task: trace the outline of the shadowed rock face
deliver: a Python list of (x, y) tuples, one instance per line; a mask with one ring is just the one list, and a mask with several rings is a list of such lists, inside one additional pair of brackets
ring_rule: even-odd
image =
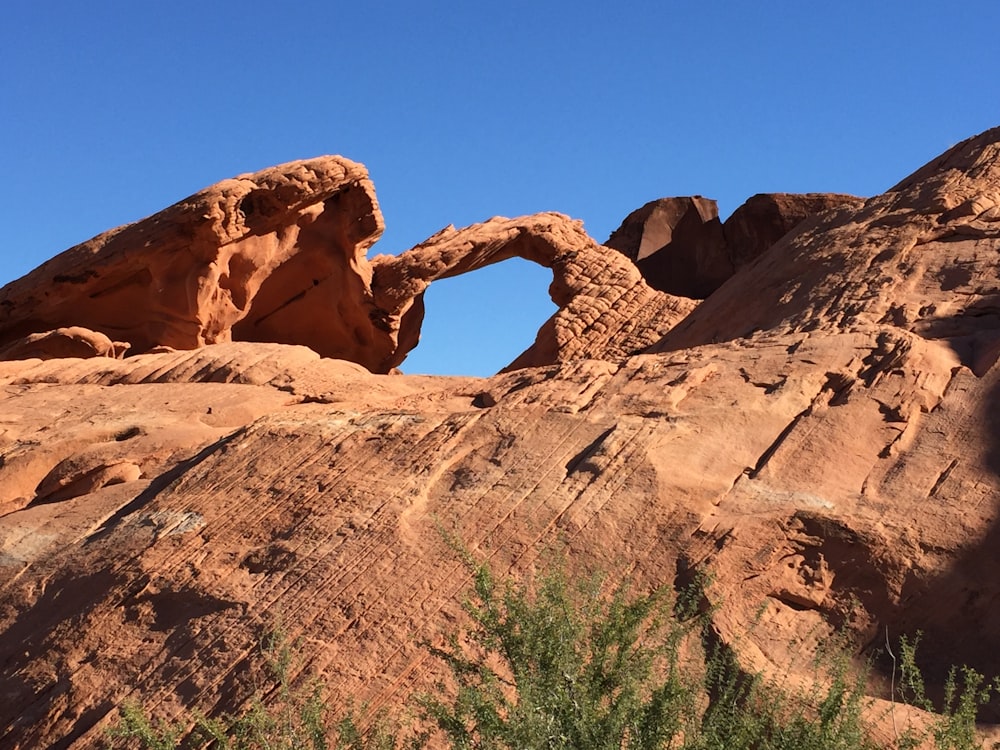
[(856, 196), (828, 193), (808, 193), (804, 194), (771, 193), (754, 195), (736, 209), (723, 225), (727, 254), (735, 270), (750, 263), (805, 221), (839, 208), (859, 208), (865, 200)]
[(628, 216), (607, 241), (606, 245), (618, 250), (635, 262), (647, 283), (656, 289), (672, 294), (699, 299), (707, 298), (739, 269), (753, 260), (807, 219), (835, 208), (860, 205), (863, 200), (852, 196), (826, 193), (794, 194), (756, 194), (738, 208), (723, 225), (719, 218), (716, 202), (699, 196), (663, 198), (648, 203)]
[[(114, 357), (0, 361), (0, 735), (10, 748), (93, 748), (128, 697), (169, 718), (186, 707), (215, 712), (239, 707), (254, 691), (244, 657), (277, 618), (327, 680), (331, 706), (354, 700), (399, 713), (407, 697), (432, 688), (443, 670), (416, 641), (439, 642), (460, 620), (467, 577), (439, 530), (443, 527), (515, 578), (537, 569), (553, 547), (566, 553), (571, 571), (603, 570), (641, 590), (684, 583), (693, 567), (707, 568), (713, 631), (750, 669), (762, 668), (796, 684), (812, 675), (811, 653), (835, 631), (846, 634), (862, 657), (887, 638), (920, 631), (931, 690), (941, 685), (945, 665), (964, 662), (989, 675), (1000, 672), (1000, 402), (997, 258), (1000, 253), (1000, 128), (961, 143), (883, 195), (810, 219), (735, 274), (642, 354), (627, 354), (648, 339), (656, 316), (631, 329), (612, 312), (636, 309), (631, 294), (671, 316), (677, 299), (653, 292), (589, 241), (564, 216), (544, 215), (444, 231), (401, 257), (372, 260), (371, 301), (399, 337), (387, 348), (390, 358), (416, 338), (422, 290), (435, 279), (518, 254), (553, 268), (552, 298), (562, 307), (538, 351), (555, 363), (521, 368), (486, 379), (384, 376), (298, 345), (240, 342)], [(886, 746), (895, 741), (887, 702), (875, 702)], [(902, 728), (913, 714), (897, 703), (891, 714)]]
[(732, 274), (734, 267), (726, 251), (726, 244), (715, 201), (698, 196), (690, 197), (664, 198), (648, 203), (630, 214), (609, 238), (606, 245), (620, 251), (635, 263), (648, 283), (655, 288), (688, 297), (704, 299)]

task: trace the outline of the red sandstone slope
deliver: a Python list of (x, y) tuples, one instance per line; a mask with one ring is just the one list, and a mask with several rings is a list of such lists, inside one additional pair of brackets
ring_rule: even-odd
[[(0, 504), (0, 733), (12, 748), (93, 746), (123, 699), (134, 697), (167, 716), (193, 703), (208, 711), (235, 706), (250, 694), (245, 660), (262, 628), (280, 617), (326, 677), (335, 704), (350, 697), (393, 708), (433, 680), (435, 667), (417, 641), (451, 629), (465, 577), (435, 528), (440, 522), (505, 569), (528, 571), (546, 546), (565, 544), (575, 567), (600, 566), (645, 586), (673, 582), (698, 563), (713, 572), (714, 628), (753, 665), (808, 670), (807, 660), (790, 655), (843, 626), (860, 650), (890, 634), (925, 631), (924, 650), (943, 664), (962, 660), (988, 673), (999, 673), (1000, 594), (994, 577), (1000, 477), (1000, 329), (996, 305), (1000, 215), (1000, 132), (999, 128), (962, 143), (883, 196), (837, 210), (784, 238), (697, 306), (648, 291), (629, 267), (599, 261), (601, 247), (578, 236), (575, 256), (556, 240), (580, 229), (550, 215), (443, 233), (401, 260), (375, 260), (370, 302), (387, 314), (395, 351), (413, 336), (413, 312), (428, 281), (513, 254), (552, 264), (560, 311), (548, 363), (483, 379), (386, 376), (288, 344), (239, 342), (131, 357), (0, 361)], [(622, 316), (615, 299), (661, 305), (669, 318)], [(686, 308), (693, 311), (642, 355), (628, 351), (671, 326)]]

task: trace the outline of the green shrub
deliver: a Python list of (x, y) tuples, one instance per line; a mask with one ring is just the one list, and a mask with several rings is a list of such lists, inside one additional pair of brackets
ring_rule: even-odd
[[(120, 722), (107, 733), (108, 747), (138, 747), (144, 750), (175, 750), (179, 748), (212, 748), (219, 750), (386, 750), (396, 747), (395, 737), (388, 733), (384, 724), (376, 723), (362, 731), (350, 713), (339, 719), (331, 729), (322, 683), (313, 678), (300, 685), (293, 684), (292, 673), (299, 657), (297, 644), (291, 644), (280, 626), (268, 634), (261, 645), (261, 656), (272, 687), (268, 693), (258, 692), (241, 714), (226, 714), (213, 718), (197, 713), (173, 722), (153, 722), (137, 703), (125, 703), (120, 710)], [(332, 745), (327, 739), (331, 735), (335, 738)]]
[(425, 696), (421, 701), (427, 719), (446, 736), (450, 747), (458, 749), (543, 748), (663, 748), (690, 722), (699, 697), (682, 664), (681, 647), (698, 622), (688, 609), (675, 603), (664, 588), (647, 596), (630, 597), (626, 587), (619, 587), (607, 598), (601, 596), (598, 579), (571, 585), (561, 567), (537, 579), (535, 590), (506, 581), (498, 584), (488, 566), (466, 558), (473, 575), (472, 597), (465, 606), (473, 624), (465, 635), (473, 648), (470, 655), (454, 634), (444, 648), (430, 648), (450, 669), (454, 685), (439, 687), (448, 699)]
[(681, 747), (697, 750), (749, 750), (753, 749), (782, 750), (847, 750), (875, 748), (866, 731), (865, 710), (871, 701), (865, 696), (865, 674), (852, 677), (846, 651), (834, 650), (818, 657), (815, 665), (816, 683), (802, 694), (762, 675), (744, 673), (727, 647), (715, 646), (706, 659), (703, 674), (703, 684), (711, 700)]
[(173, 723), (162, 721), (154, 723), (138, 702), (128, 701), (119, 708), (119, 722), (108, 731), (106, 737), (109, 747), (114, 747), (129, 741), (147, 750), (173, 750), (179, 746), (180, 739), (185, 733), (185, 725), (181, 723)]
[[(424, 645), (446, 667), (449, 677), (434, 694), (417, 698), (416, 718), (402, 726), (381, 716), (363, 722), (353, 710), (343, 711), (331, 722), (320, 683), (315, 678), (297, 686), (289, 679), (297, 664), (296, 648), (278, 631), (261, 648), (273, 688), (258, 694), (241, 714), (210, 718), (197, 714), (172, 722), (153, 722), (137, 704), (126, 704), (108, 742), (151, 750), (211, 747), (220, 750), (392, 750), (423, 747), (432, 736), (440, 746), (461, 750), (860, 750), (876, 747), (869, 737), (870, 699), (866, 697), (865, 675), (852, 670), (846, 650), (835, 643), (817, 663), (814, 688), (794, 690), (762, 675), (744, 672), (734, 652), (713, 633), (701, 579), (677, 596), (666, 588), (638, 596), (622, 584), (605, 595), (599, 577), (574, 583), (560, 564), (524, 584), (496, 576), (490, 567), (456, 545), (473, 579), (465, 606), (470, 624), (438, 646)], [(971, 750), (980, 746), (975, 723), (977, 712), (999, 688), (971, 669), (954, 670), (945, 686), (942, 706), (931, 705), (916, 665), (916, 641), (901, 640), (898, 674), (893, 653), (893, 698), (939, 714), (924, 733), (906, 726), (896, 739), (897, 750), (911, 750), (926, 741), (943, 750)]]
[(488, 566), (464, 555), (474, 581), (466, 609), (472, 623), (465, 635), (466, 649), (454, 634), (445, 647), (430, 650), (448, 665), (454, 685), (439, 688), (448, 698), (422, 698), (425, 715), (456, 750), (544, 749), (633, 750), (684, 749), (854, 750), (875, 747), (865, 736), (865, 677), (850, 678), (848, 657), (829, 657), (821, 675), (827, 687), (793, 699), (779, 684), (743, 672), (731, 651), (713, 638), (708, 613), (696, 605), (704, 600), (700, 578), (676, 598), (668, 588), (637, 596), (620, 586), (607, 597), (600, 595), (600, 580), (572, 583), (561, 566), (526, 584), (498, 583)]
[[(904, 636), (900, 642), (900, 670), (899, 693), (901, 700), (931, 713), (936, 717), (931, 723), (929, 731), (938, 750), (978, 750), (983, 745), (975, 727), (979, 710), (989, 702), (994, 695), (1000, 694), (1000, 678), (989, 681), (975, 670), (965, 666), (950, 669), (943, 686), (943, 697), (940, 705), (936, 706), (927, 696), (923, 678), (917, 664), (916, 655), (920, 637), (919, 633), (912, 640)], [(903, 737), (900, 744), (905, 747), (917, 747), (924, 738), (907, 733)]]

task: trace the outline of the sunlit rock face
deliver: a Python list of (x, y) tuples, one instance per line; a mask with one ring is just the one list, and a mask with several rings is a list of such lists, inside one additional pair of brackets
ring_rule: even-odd
[[(223, 337), (223, 312), (209, 320), (153, 305), (151, 284), (119, 287), (135, 304), (130, 326), (102, 330), (101, 303), (73, 330), (52, 290), (105, 289), (66, 257), (5, 288), (7, 344), (47, 346), (48, 355), (0, 361), (0, 730), (6, 748), (94, 748), (126, 699), (136, 699), (163, 717), (240, 709), (256, 689), (245, 658), (278, 620), (326, 682), (330, 705), (368, 704), (402, 716), (408, 697), (433, 689), (443, 670), (419, 643), (440, 643), (461, 621), (465, 573), (443, 531), (515, 578), (541, 569), (556, 549), (581, 576), (600, 570), (638, 590), (684, 585), (698, 568), (710, 574), (704, 595), (713, 637), (732, 647), (746, 668), (769, 670), (794, 684), (813, 676), (811, 653), (839, 631), (863, 661), (879, 643), (920, 630), (928, 683), (939, 688), (949, 664), (964, 662), (987, 674), (1000, 674), (1000, 583), (996, 577), (1000, 480), (1000, 255), (1000, 133), (999, 128), (964, 141), (881, 196), (833, 207), (797, 224), (700, 303), (652, 290), (625, 255), (595, 243), (567, 218), (549, 214), (446, 230), (397, 258), (358, 259), (376, 231), (375, 208), (359, 171), (341, 200), (365, 206), (357, 223), (321, 215), (344, 207), (332, 193), (298, 215), (294, 229), (330, 221), (314, 245), (354, 258), (336, 273), (261, 273), (256, 292), (218, 307), (236, 319)], [(561, 308), (513, 369), (486, 379), (383, 375), (416, 339), (421, 296), (428, 282), (517, 255), (554, 269), (551, 296)], [(241, 325), (299, 303), (303, 283), (332, 286), (323, 309), (335, 316), (339, 299), (349, 312), (323, 330), (367, 330), (340, 359), (298, 342), (250, 341)], [(889, 721), (888, 693), (874, 679), (874, 716)], [(189, 333), (164, 348), (156, 330)], [(261, 224), (248, 237), (286, 236)], [(181, 247), (199, 278), (214, 278)], [(284, 262), (309, 251), (291, 243)], [(338, 297), (331, 290), (351, 273), (352, 280)], [(31, 343), (30, 334), (61, 331)]]
[(139, 222), (106, 232), (61, 254), (0, 291), (0, 343), (8, 343), (28, 335), (71, 326), (89, 329), (127, 345), (130, 355), (160, 347), (187, 349), (233, 340), (266, 341), (306, 345), (325, 356), (349, 359), (373, 367), (393, 348), (371, 299), (365, 254), (381, 233), (384, 225), (365, 167), (337, 156), (290, 163), (221, 182)]

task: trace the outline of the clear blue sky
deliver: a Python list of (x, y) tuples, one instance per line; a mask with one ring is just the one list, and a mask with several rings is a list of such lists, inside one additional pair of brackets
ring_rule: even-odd
[[(338, 0), (174, 2), (39, 2), (7, 3), (0, 28), (0, 122), (2, 250), (0, 284), (22, 275), (49, 257), (106, 229), (139, 219), (221, 179), (293, 159), (337, 152), (368, 165), (385, 215), (388, 230), (373, 252), (400, 252), (445, 226), (555, 209), (581, 219), (601, 242), (631, 210), (658, 196), (700, 194), (718, 199), (723, 217), (756, 191), (834, 191), (868, 195), (881, 192), (949, 145), (1000, 123), (999, 3), (994, 0), (963, 2), (628, 2), (342, 2)], [(529, 345), (539, 324), (550, 314), (547, 271), (513, 261), (431, 287), (423, 342), (402, 368), (410, 372), (490, 374)]]

